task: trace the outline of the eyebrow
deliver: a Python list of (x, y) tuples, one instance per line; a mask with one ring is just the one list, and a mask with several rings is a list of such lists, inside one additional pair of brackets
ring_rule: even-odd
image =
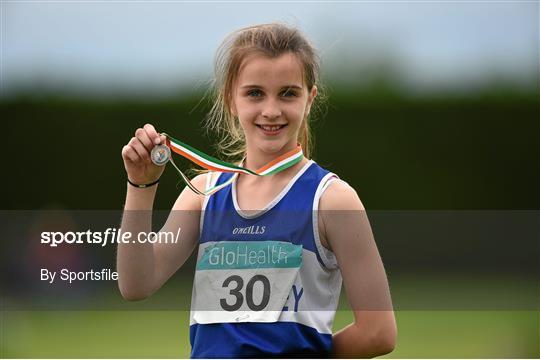
[[(296, 89), (303, 90), (303, 87), (296, 85), (287, 85), (280, 88), (283, 89)], [(262, 86), (256, 85), (252, 84), (254, 85), (246, 85), (240, 87), (242, 88), (263, 88)]]

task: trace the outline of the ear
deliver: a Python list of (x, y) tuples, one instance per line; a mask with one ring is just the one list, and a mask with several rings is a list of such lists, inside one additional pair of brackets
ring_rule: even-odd
[(305, 113), (306, 111), (306, 116), (309, 115), (309, 114), (312, 104), (318, 93), (318, 90), (316, 86), (314, 84), (313, 86), (310, 92), (309, 92), (306, 106)]

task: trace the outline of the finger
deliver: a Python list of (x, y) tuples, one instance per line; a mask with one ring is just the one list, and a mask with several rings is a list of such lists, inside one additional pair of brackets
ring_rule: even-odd
[(146, 160), (150, 160), (150, 156), (148, 151), (140, 141), (135, 137), (133, 137), (130, 142), (131, 147), (133, 147), (141, 159)]
[(123, 158), (132, 162), (136, 162), (141, 159), (139, 157), (139, 156), (135, 150), (129, 145), (125, 145), (122, 150), (122, 156)]
[(154, 146), (154, 143), (150, 138), (145, 130), (141, 128), (140, 128), (136, 130), (135, 135), (137, 139), (141, 142), (148, 151), (151, 151)]
[(149, 137), (156, 145), (161, 143), (161, 139), (160, 139), (159, 135), (155, 129), (153, 125), (149, 124), (145, 124), (143, 128), (145, 129)]

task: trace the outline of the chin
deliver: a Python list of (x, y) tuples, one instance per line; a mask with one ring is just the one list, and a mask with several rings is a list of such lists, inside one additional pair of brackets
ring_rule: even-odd
[(286, 145), (288, 143), (282, 140), (281, 141), (276, 139), (276, 140), (262, 140), (258, 147), (261, 151), (267, 154), (279, 153)]

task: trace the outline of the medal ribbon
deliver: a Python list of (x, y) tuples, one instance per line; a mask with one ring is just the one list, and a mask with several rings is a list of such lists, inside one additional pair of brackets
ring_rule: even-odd
[(255, 171), (217, 159), (178, 140), (165, 133), (161, 133), (166, 137), (166, 145), (174, 152), (206, 169), (212, 171), (235, 173), (229, 180), (222, 184), (213, 187), (203, 192), (192, 185), (189, 179), (177, 166), (174, 162), (171, 155), (170, 161), (188, 187), (197, 194), (208, 196), (227, 186), (233, 182), (237, 176), (241, 173), (259, 176), (266, 176), (278, 173), (296, 164), (302, 160), (303, 154), (300, 144), (293, 150), (286, 153), (273, 160)]

